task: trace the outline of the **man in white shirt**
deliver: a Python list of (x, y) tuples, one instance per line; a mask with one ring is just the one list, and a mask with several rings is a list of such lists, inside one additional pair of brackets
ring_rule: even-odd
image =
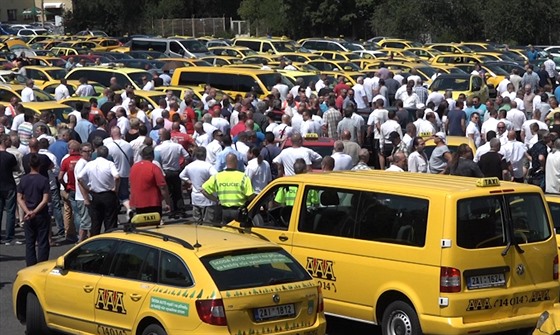
[(472, 139), (474, 143), (477, 148), (481, 145), (481, 136), (480, 132), (478, 128), (478, 123), (480, 119), (480, 115), (478, 112), (474, 112), (471, 114), (471, 118), (468, 125), (467, 124), (466, 133), (466, 137), (468, 137)]
[(273, 163), (278, 165), (279, 176), (286, 176), (295, 175), (293, 166), (297, 158), (303, 158), (310, 172), (311, 168), (313, 162), (319, 162), (322, 158), (321, 156), (310, 149), (303, 147), (302, 148), (303, 140), (302, 136), (298, 133), (294, 133), (291, 138), (292, 143), (292, 147), (286, 148), (283, 149), (280, 154), (273, 159)]
[(404, 153), (399, 151), (400, 152), (396, 152), (393, 156), (392, 163), (385, 171), (398, 172), (405, 172), (407, 169), (407, 165), (408, 163), (407, 158)]
[(152, 111), (150, 115), (152, 122), (152, 127), (155, 127), (156, 125), (156, 120), (160, 117), (162, 117), (162, 112), (167, 109), (167, 103), (165, 99), (163, 98), (161, 98), (158, 102), (159, 106)]
[(122, 107), (118, 107), (115, 114), (116, 114), (117, 120), (117, 125), (119, 128), (121, 132), (121, 136), (123, 136), (124, 137), (126, 133), (130, 130), (130, 122), (126, 115), (126, 110)]
[(358, 77), (356, 82), (357, 82), (352, 88), (354, 92), (354, 98), (356, 102), (358, 112), (362, 111), (369, 112), (369, 103), (363, 84), (363, 77), (359, 76), (361, 77)]
[(349, 155), (344, 153), (344, 145), (342, 141), (338, 140), (334, 142), (334, 151), (331, 156), (334, 161), (334, 167), (333, 171), (351, 170), (353, 166), (352, 161), (352, 157)]
[(271, 88), (276, 89), (277, 89), (280, 94), (280, 99), (283, 101), (285, 101), (289, 92), (289, 87), (285, 84), (282, 82), (282, 78), (280, 74), (278, 74), (276, 78), (276, 84)]
[(400, 94), (400, 98), (403, 102), (403, 107), (406, 108), (416, 108), (417, 104), (421, 103), (421, 102), (417, 94), (413, 92), (413, 87), (408, 84), (407, 83), (406, 90)]
[(525, 174), (524, 169), (525, 155), (527, 151), (526, 147), (523, 143), (516, 140), (517, 135), (515, 131), (513, 130), (508, 132), (508, 140), (504, 146), (502, 146), (503, 150), (505, 153), (504, 157), (506, 161), (511, 162), (512, 171), (512, 175), (515, 182), (523, 183)]
[(106, 231), (117, 227), (119, 209), (117, 192), (120, 185), (120, 177), (117, 169), (114, 163), (108, 160), (109, 151), (106, 146), (97, 147), (97, 158), (87, 163), (77, 176), (84, 200), (84, 204), (90, 207), (90, 211), (92, 224), (90, 232), (90, 236), (94, 236), (101, 233), (101, 225), (103, 224)]
[(206, 146), (206, 150), (205, 154), (206, 158), (206, 162), (207, 162), (213, 165), (215, 164), (217, 155), (223, 150), (221, 142), (224, 133), (221, 130), (217, 129), (212, 133), (213, 140), (209, 143)]
[(291, 122), (291, 118), (289, 115), (285, 114), (283, 115), (281, 120), (282, 120), (281, 124), (276, 127), (272, 131), (274, 135), (276, 140), (281, 141), (283, 141), (288, 138), (292, 136), (292, 127), (290, 126)]
[(556, 64), (554, 60), (554, 55), (550, 54), (549, 54), (548, 58), (543, 64), (544, 68), (548, 75), (549, 80), (553, 83), (554, 83), (557, 73), (556, 68)]
[(56, 101), (60, 101), (69, 97), (70, 97), (70, 94), (68, 89), (66, 85), (67, 83), (66, 79), (64, 78), (63, 77), (60, 81), (60, 85), (57, 86), (54, 93)]
[(131, 145), (122, 138), (121, 131), (118, 126), (112, 128), (110, 132), (111, 137), (104, 139), (103, 143), (107, 147), (120, 176), (120, 184), (118, 194), (119, 199), (128, 212), (130, 211), (130, 206), (129, 202), (130, 196), (129, 185), (130, 169), (133, 163), (134, 154)]
[(490, 140), (486, 139), (486, 134), (488, 131), (492, 131), (496, 132), (497, 130), (497, 125), (499, 121), (497, 119), (497, 111), (494, 109), (489, 112), (489, 119), (482, 124), (481, 131), (481, 135), (482, 139), (486, 142), (490, 142), (488, 141)]
[(303, 112), (303, 121), (301, 125), (301, 129), (300, 132), (303, 137), (310, 133), (314, 133), (318, 134), (320, 129), (312, 118), (311, 113), (308, 109)]
[(32, 79), (28, 79), (26, 82), (26, 87), (22, 90), (21, 94), (21, 98), (22, 102), (32, 102), (36, 101), (33, 89), (34, 85), (34, 81)]
[(154, 89), (154, 84), (153, 80), (152, 80), (145, 75), (143, 76), (142, 77), (142, 90), (147, 91), (155, 90)]
[(545, 172), (545, 192), (549, 193), (560, 194), (560, 137), (554, 141), (553, 146), (553, 151), (548, 155), (546, 159)]
[(191, 203), (193, 207), (193, 221), (198, 222), (204, 221), (207, 222), (217, 223), (221, 222), (221, 215), (219, 211), (219, 207), (217, 203), (205, 197), (201, 192), (203, 184), (212, 176), (217, 174), (217, 172), (213, 165), (206, 161), (206, 157), (207, 151), (205, 147), (199, 147), (195, 148), (193, 154), (195, 160), (186, 166), (185, 167), (180, 174), (180, 179), (191, 185)]
[(248, 162), (247, 166), (245, 170), (245, 174), (251, 179), (251, 183), (255, 194), (259, 194), (268, 184), (272, 179), (271, 171), (269, 163), (260, 155), (261, 149), (258, 147), (252, 147), (247, 154), (248, 158)]
[[(548, 126), (544, 122), (540, 121), (541, 114), (540, 110), (536, 110), (533, 114), (531, 119), (524, 122), (522, 126), (520, 135), (521, 139), (529, 150), (531, 148), (533, 143), (537, 141), (536, 132), (541, 129), (548, 130)], [(533, 133), (531, 126), (535, 122), (537, 125), (538, 129)]]
[(207, 113), (212, 113), (213, 117), (212, 116), (211, 123), (212, 125), (226, 134), (229, 134), (230, 130), (230, 124), (226, 119), (221, 116), (221, 107), (219, 103), (218, 103), (212, 107), (211, 111)]
[(524, 113), (517, 108), (517, 102), (513, 101), (510, 102), (511, 109), (508, 112), (507, 110), (506, 119), (511, 122), (513, 129), (517, 134), (518, 139), (520, 135), (520, 134), (523, 124), (527, 121), (525, 113)]
[(375, 81), (374, 72), (370, 71), (364, 79), (363, 82), (363, 87), (367, 97), (367, 101), (371, 104), (374, 100), (373, 95), (374, 97), (374, 89)]
[(75, 94), (80, 97), (88, 97), (93, 96), (95, 95), (95, 91), (92, 85), (90, 85), (85, 77), (83, 77), (79, 79), (80, 84), (78, 88), (76, 90)]

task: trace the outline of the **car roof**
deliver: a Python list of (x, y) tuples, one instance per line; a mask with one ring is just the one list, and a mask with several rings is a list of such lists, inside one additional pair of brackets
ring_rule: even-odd
[[(170, 247), (176, 249), (177, 245), (182, 245), (188, 249), (194, 250), (198, 257), (202, 257), (206, 255), (236, 250), (254, 248), (280, 248), (260, 235), (252, 233), (241, 232), (244, 230), (231, 227), (222, 227), (202, 225), (196, 223), (188, 224), (182, 224), (167, 224), (162, 226), (141, 228), (137, 228), (131, 232), (116, 231), (100, 235), (98, 236), (118, 238), (124, 240), (142, 242), (160, 247), (166, 250), (166, 243), (174, 243), (174, 246)], [(169, 237), (166, 242), (165, 237), (153, 235), (149, 233), (163, 234)]]

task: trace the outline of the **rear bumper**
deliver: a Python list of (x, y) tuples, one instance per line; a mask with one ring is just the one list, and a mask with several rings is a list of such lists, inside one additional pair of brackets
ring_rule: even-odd
[(484, 334), (500, 332), (514, 329), (527, 328), (534, 328), (541, 313), (537, 313), (535, 314), (527, 314), (500, 319), (484, 321), (480, 322), (464, 323), (462, 317), (450, 318), (427, 315), (420, 316), (420, 321), (423, 333), (449, 335), (458, 335), (471, 333)]

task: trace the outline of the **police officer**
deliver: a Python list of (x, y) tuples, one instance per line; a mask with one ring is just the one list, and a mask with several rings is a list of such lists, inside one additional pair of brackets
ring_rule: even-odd
[(222, 224), (226, 224), (233, 220), (237, 219), (238, 209), (254, 197), (251, 181), (244, 173), (237, 170), (238, 160), (236, 154), (228, 154), (226, 157), (226, 169), (211, 177), (202, 186), (202, 193), (209, 199), (215, 201), (219, 201), (222, 211)]

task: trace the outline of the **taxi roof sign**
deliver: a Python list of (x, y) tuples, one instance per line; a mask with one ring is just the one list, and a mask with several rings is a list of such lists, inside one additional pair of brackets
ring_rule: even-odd
[(159, 213), (155, 212), (150, 213), (137, 214), (131, 219), (130, 223), (136, 226), (147, 226), (160, 225), (161, 221), (161, 217)]
[(500, 180), (496, 177), (490, 177), (486, 178), (479, 178), (476, 182), (476, 186), (481, 187), (487, 187), (496, 186), (500, 186)]

